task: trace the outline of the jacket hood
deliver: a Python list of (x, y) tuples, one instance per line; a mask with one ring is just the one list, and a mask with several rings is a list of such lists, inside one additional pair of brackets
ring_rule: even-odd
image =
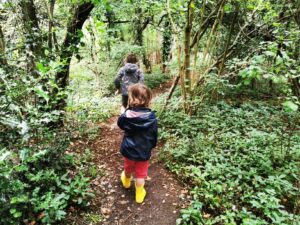
[(125, 130), (130, 131), (140, 131), (148, 129), (154, 125), (156, 124), (156, 120), (155, 113), (149, 109), (143, 109), (144, 114), (142, 116), (136, 117), (126, 117), (124, 113), (124, 119), (126, 122)]
[(125, 72), (132, 73), (136, 72), (137, 71), (139, 67), (135, 64), (130, 63), (126, 63), (124, 67)]

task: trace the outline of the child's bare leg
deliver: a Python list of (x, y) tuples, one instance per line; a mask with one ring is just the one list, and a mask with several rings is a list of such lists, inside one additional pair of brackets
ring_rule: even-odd
[(125, 171), (125, 174), (126, 178), (131, 178), (132, 174)]
[(139, 187), (144, 186), (145, 182), (145, 179), (143, 178), (137, 178), (136, 181), (136, 186)]
[(130, 188), (131, 184), (131, 182), (132, 178), (131, 173), (124, 171), (121, 173), (121, 181), (124, 188)]
[(136, 178), (136, 185), (135, 183), (136, 187), (135, 186), (136, 190), (136, 201), (137, 203), (141, 203), (143, 202), (146, 195), (146, 191), (144, 187), (145, 181), (145, 179), (143, 178)]

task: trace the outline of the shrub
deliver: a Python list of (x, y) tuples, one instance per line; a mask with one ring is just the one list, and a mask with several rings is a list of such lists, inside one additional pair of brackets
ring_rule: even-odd
[(192, 192), (193, 201), (190, 207), (181, 211), (181, 217), (178, 221), (179, 224), (292, 224), (300, 219), (298, 215), (299, 193), (297, 186), (299, 179), (299, 153), (300, 134), (299, 113), (295, 112), (286, 113), (280, 107), (259, 103), (229, 104), (221, 101), (215, 105), (202, 105), (197, 116), (189, 117), (177, 110), (166, 110), (164, 114), (159, 116), (163, 128), (161, 132), (164, 138), (168, 139), (161, 157), (169, 168), (193, 186)]

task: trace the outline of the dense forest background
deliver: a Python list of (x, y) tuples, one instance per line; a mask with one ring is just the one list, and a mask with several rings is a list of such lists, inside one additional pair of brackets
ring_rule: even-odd
[(177, 224), (299, 224), (300, 202), (299, 196), (300, 116), (299, 112), (300, 74), (300, 0), (167, 0), (163, 1), (143, 0), (0, 0), (0, 224), (57, 224), (68, 216), (68, 208), (75, 205), (84, 208), (88, 207), (90, 199), (96, 196), (90, 188), (90, 182), (102, 172), (90, 161), (91, 152), (76, 153), (69, 150), (75, 140), (93, 139), (100, 135), (99, 123), (119, 113), (120, 99), (114, 93), (113, 81), (127, 54), (134, 53), (140, 57), (139, 64), (145, 73), (146, 84), (153, 90), (165, 82), (172, 82), (168, 92), (160, 95), (153, 104), (160, 120), (160, 138), (165, 145), (159, 152), (160, 159), (177, 177), (189, 187), (191, 199), (188, 206), (181, 211)]

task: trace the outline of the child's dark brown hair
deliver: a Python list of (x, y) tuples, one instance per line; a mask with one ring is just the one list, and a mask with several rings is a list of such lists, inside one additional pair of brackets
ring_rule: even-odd
[(152, 96), (151, 90), (146, 86), (142, 84), (134, 84), (129, 87), (128, 93), (129, 97), (128, 102), (129, 107), (149, 107)]

